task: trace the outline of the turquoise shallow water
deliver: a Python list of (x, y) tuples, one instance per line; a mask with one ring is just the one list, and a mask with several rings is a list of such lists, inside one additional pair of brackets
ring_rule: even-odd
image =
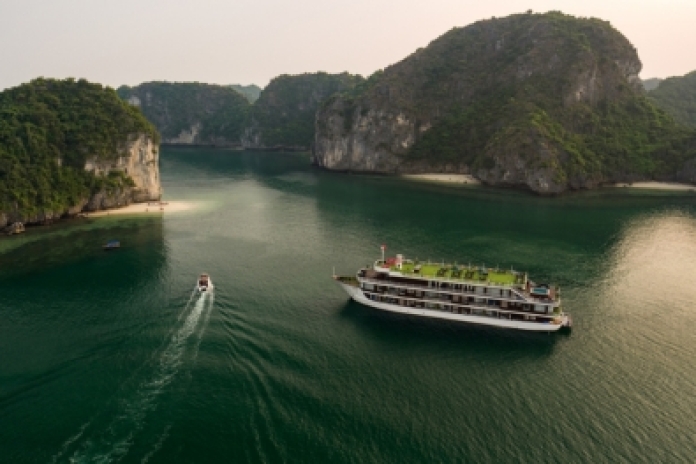
[[(163, 149), (161, 173), (167, 198), (197, 202), (197, 210), (154, 218), (104, 218), (31, 230), (18, 240), (0, 239), (0, 462), (124, 462), (128, 463), (219, 462), (530, 462), (696, 462), (696, 363), (696, 196), (614, 190), (549, 199), (507, 191), (406, 182), (397, 179), (336, 174), (310, 169), (305, 156), (204, 150)], [(349, 273), (379, 256), (379, 244), (412, 257), (454, 260), (527, 269), (534, 279), (561, 284), (566, 308), (574, 317), (574, 332), (568, 336), (549, 336), (452, 325), (379, 313), (351, 302), (330, 279), (332, 268)], [(217, 288), (203, 300), (190, 294), (197, 274), (209, 271)], [(124, 248), (104, 254), (99, 245), (109, 238), (120, 238)]]

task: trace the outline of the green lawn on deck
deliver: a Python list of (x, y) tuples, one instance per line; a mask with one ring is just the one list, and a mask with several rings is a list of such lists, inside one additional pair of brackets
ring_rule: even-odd
[[(438, 276), (438, 271), (444, 267), (440, 264), (433, 263), (427, 264), (420, 263), (421, 269), (419, 273), (414, 273), (413, 270), (416, 265), (410, 263), (402, 265), (401, 273), (406, 276), (423, 276), (429, 278), (454, 280), (484, 282), (488, 282), (496, 284), (511, 285), (515, 283), (518, 274), (508, 270), (498, 270), (488, 269), (488, 273), (485, 277), (479, 268), (468, 268), (464, 266), (456, 266), (461, 272), (461, 277), (452, 277), (453, 270), (453, 266), (449, 265), (445, 265), (446, 271), (443, 275)], [(393, 272), (399, 272), (395, 265), (389, 269)]]

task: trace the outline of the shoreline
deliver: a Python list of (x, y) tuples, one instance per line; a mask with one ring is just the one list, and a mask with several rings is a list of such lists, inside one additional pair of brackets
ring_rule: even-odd
[(696, 185), (686, 184), (673, 182), (641, 181), (643, 182), (623, 183), (608, 184), (607, 187), (612, 188), (620, 188), (643, 189), (655, 190), (674, 191), (696, 191)]
[[(426, 173), (422, 174), (402, 174), (398, 177), (409, 180), (426, 181), (454, 185), (481, 185), (483, 183), (471, 175), (467, 174)], [(654, 190), (683, 192), (696, 191), (696, 185), (674, 182), (646, 181), (639, 181), (641, 182), (607, 184), (599, 188), (624, 188), (644, 190)]]
[(469, 174), (458, 174), (436, 173), (426, 173), (422, 174), (403, 174), (399, 177), (410, 180), (427, 181), (451, 184), (474, 185), (481, 185), (481, 182)]
[(132, 214), (155, 214), (174, 213), (193, 210), (197, 206), (194, 202), (180, 201), (167, 201), (159, 202), (154, 202), (134, 203), (123, 207), (82, 213), (85, 217), (89, 218), (110, 216)]

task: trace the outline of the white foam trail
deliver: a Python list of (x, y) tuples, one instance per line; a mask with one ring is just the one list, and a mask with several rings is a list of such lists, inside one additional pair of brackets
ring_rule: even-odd
[(121, 459), (128, 451), (133, 442), (133, 436), (143, 427), (145, 416), (157, 406), (157, 400), (163, 391), (173, 380), (182, 364), (188, 338), (193, 334), (204, 310), (210, 306), (206, 305), (207, 296), (204, 292), (196, 302), (191, 312), (186, 318), (181, 328), (174, 333), (169, 343), (162, 354), (153, 376), (138, 387), (134, 398), (122, 400), (122, 406), (104, 433), (93, 439), (88, 439), (80, 449), (76, 451), (70, 459), (71, 463), (106, 463)]
[(194, 287), (186, 304), (183, 310), (180, 314), (177, 319), (178, 323), (186, 312), (197, 293), (197, 287), (194, 286)]
[(56, 464), (60, 458), (68, 451), (69, 447), (81, 437), (85, 432), (85, 431), (90, 424), (90, 422), (86, 422), (81, 426), (79, 431), (73, 436), (68, 439), (62, 446), (60, 451), (54, 455), (51, 462)]
[(193, 349), (192, 360), (198, 359), (197, 358), (201, 341), (204, 333), (207, 327), (214, 304), (214, 292), (211, 292), (208, 297), (208, 304), (203, 317), (203, 322), (201, 323), (201, 327), (198, 333), (197, 339), (195, 345)]

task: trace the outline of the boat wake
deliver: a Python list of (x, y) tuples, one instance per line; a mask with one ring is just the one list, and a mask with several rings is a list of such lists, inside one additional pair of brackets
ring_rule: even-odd
[[(131, 397), (118, 399), (119, 406), (112, 419), (103, 431), (93, 430), (95, 426), (90, 427), (91, 421), (82, 426), (79, 432), (65, 442), (60, 452), (54, 457), (53, 462), (90, 463), (107, 463), (120, 460), (127, 454), (137, 434), (144, 426), (147, 415), (157, 407), (159, 398), (176, 377), (187, 353), (195, 358), (214, 303), (212, 294), (203, 293), (196, 300), (190, 312), (187, 311), (196, 293), (195, 290), (178, 319), (178, 323), (185, 316), (183, 323), (172, 335), (158, 359), (152, 375), (138, 386)], [(192, 346), (188, 343), (201, 321), (204, 322)], [(154, 450), (159, 449), (161, 442)], [(146, 457), (150, 458), (153, 451)]]

